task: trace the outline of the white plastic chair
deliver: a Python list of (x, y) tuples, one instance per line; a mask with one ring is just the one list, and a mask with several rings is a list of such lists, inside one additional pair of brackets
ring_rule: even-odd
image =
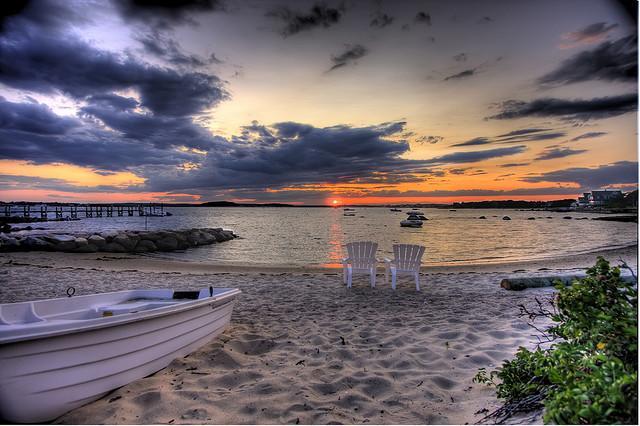
[(352, 287), (352, 277), (354, 273), (367, 273), (370, 275), (371, 287), (375, 289), (377, 263), (378, 261), (375, 256), (378, 248), (378, 244), (374, 242), (366, 241), (364, 242), (354, 242), (346, 244), (348, 257), (342, 259), (343, 269), (343, 280), (349, 289)]
[(416, 291), (420, 291), (420, 287), (419, 276), (421, 264), (421, 260), (425, 250), (425, 247), (419, 245), (399, 244), (393, 244), (394, 258), (393, 260), (385, 258), (385, 278), (387, 283), (389, 280), (389, 274), (391, 274), (392, 280), (392, 289), (396, 290), (396, 281), (397, 275), (402, 273), (412, 275), (414, 276), (416, 285)]

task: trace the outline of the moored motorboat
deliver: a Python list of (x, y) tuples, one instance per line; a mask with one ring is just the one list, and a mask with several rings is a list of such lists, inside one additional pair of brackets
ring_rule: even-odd
[(395, 208), (391, 208), (390, 211), (395, 212), (400, 212), (403, 210)]
[(171, 289), (133, 290), (18, 303), (0, 304), (0, 417), (8, 421), (24, 423), (42, 422), (54, 419), (68, 411), (95, 400), (112, 390), (162, 369), (174, 359), (188, 354), (202, 346), (221, 333), (229, 323), (235, 298), (241, 292), (236, 288), (210, 288), (197, 291), (175, 291)]
[(417, 228), (418, 227), (422, 227), (423, 223), (422, 222), (416, 215), (410, 214), (409, 214), (408, 218), (400, 222), (401, 227), (413, 227)]

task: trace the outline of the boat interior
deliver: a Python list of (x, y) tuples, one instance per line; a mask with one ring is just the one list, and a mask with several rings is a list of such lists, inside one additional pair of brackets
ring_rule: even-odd
[(86, 320), (116, 316), (141, 312), (189, 302), (194, 300), (207, 298), (222, 294), (230, 289), (206, 288), (199, 291), (175, 291), (171, 289), (149, 290), (137, 290), (53, 299), (0, 305), (0, 326), (33, 325), (44, 322)]

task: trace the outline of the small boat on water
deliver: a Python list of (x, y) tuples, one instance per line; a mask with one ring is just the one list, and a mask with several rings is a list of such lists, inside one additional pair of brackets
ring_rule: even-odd
[(407, 214), (412, 215), (424, 216), (424, 214), (423, 212), (416, 209), (410, 210), (412, 211), (407, 212)]
[(416, 215), (410, 214), (409, 214), (408, 218), (400, 222), (401, 227), (412, 227), (416, 228), (418, 227), (422, 227), (423, 223)]
[(343, 213), (343, 216), (348, 216), (350, 217), (355, 216), (355, 213)]
[(345, 208), (342, 210), (346, 212), (349, 211), (355, 211), (355, 209), (353, 208)]
[(10, 422), (29, 423), (40, 423), (54, 419), (68, 411), (100, 398), (112, 390), (149, 375), (165, 367), (174, 359), (189, 354), (220, 334), (229, 323), (235, 299), (241, 290), (230, 288), (210, 288), (197, 291), (175, 291), (170, 289), (134, 290), (16, 303), (0, 304), (0, 406), (0, 417)]
[(390, 211), (395, 212), (399, 212), (403, 211), (401, 209), (391, 208)]

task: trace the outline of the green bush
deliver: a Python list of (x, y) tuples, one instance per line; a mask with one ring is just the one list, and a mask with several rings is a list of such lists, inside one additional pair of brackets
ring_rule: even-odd
[(506, 406), (521, 408), (533, 408), (529, 405), (522, 405), (519, 401), (533, 401), (544, 405), (544, 423), (571, 424), (638, 424), (637, 341), (637, 285), (623, 281), (618, 267), (611, 268), (606, 259), (598, 258), (597, 264), (588, 270), (586, 278), (574, 282), (568, 287), (557, 285), (558, 293), (552, 302), (553, 312), (539, 307), (538, 313), (525, 312), (532, 318), (542, 316), (550, 318), (554, 323), (545, 333), (551, 343), (549, 348), (531, 351), (521, 347), (513, 360), (506, 361), (500, 369), (489, 374), (483, 369), (476, 376), (475, 381), (492, 384), (496, 376), (500, 380), (496, 387), (498, 397), (506, 400)]

